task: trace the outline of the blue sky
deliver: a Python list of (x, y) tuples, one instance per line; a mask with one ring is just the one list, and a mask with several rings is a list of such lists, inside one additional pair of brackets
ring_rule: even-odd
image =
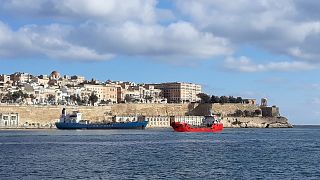
[(270, 105), (279, 105), (281, 111), (293, 124), (320, 124), (320, 84), (319, 79), (320, 13), (320, 1), (286, 0), (229, 1), (215, 0), (126, 0), (66, 0), (62, 1), (46, 0), (2, 0), (0, 4), (0, 63), (1, 73), (9, 74), (18, 71), (36, 74), (48, 74), (54, 70), (70, 75), (83, 75), (88, 79), (95, 78), (99, 80), (125, 80), (137, 82), (153, 82), (184, 81), (202, 84), (204, 92), (209, 94), (241, 96), (247, 98), (268, 98)]

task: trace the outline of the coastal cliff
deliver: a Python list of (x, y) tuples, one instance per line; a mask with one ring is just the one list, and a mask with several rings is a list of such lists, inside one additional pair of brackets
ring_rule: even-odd
[[(147, 116), (169, 116), (180, 115), (178, 116), (191, 115), (202, 116), (212, 112), (220, 114), (225, 128), (273, 128), (292, 127), (292, 126), (285, 117), (263, 117), (259, 116), (255, 117), (235, 117), (234, 114), (238, 111), (254, 112), (259, 109), (259, 106), (250, 104), (201, 104), (191, 103), (189, 104), (115, 104), (104, 106), (88, 106), (66, 107), (67, 111), (78, 110), (83, 114), (83, 119), (88, 119), (92, 121), (99, 121), (110, 120), (112, 116), (142, 115)], [(19, 106), (11, 105), (0, 105), (0, 113), (19, 113), (19, 127), (54, 127), (54, 123), (58, 120), (62, 109), (65, 106), (29, 106), (23, 105)]]

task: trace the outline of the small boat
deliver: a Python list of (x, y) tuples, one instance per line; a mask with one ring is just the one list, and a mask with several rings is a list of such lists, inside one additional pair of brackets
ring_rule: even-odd
[(205, 116), (203, 120), (202, 119), (202, 124), (199, 126), (194, 126), (187, 124), (189, 123), (181, 122), (172, 122), (170, 123), (172, 128), (177, 132), (218, 132), (223, 130), (223, 124), (218, 116), (214, 115), (209, 115), (211, 116)]
[(118, 122), (114, 121), (110, 122), (104, 122), (90, 123), (89, 120), (83, 120), (81, 119), (81, 115), (78, 111), (74, 111), (70, 114), (66, 114), (66, 112), (65, 108), (63, 108), (61, 116), (58, 122), (54, 123), (58, 129), (145, 129), (148, 123), (143, 116), (140, 116), (136, 118), (134, 118), (134, 121)]

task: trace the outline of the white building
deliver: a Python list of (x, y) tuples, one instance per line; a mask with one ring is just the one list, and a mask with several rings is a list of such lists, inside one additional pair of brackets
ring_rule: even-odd
[(147, 127), (150, 128), (169, 128), (170, 126), (170, 116), (147, 116), (146, 119), (148, 122), (148, 123)]
[(201, 85), (197, 84), (181, 82), (172, 82), (170, 83), (151, 84), (149, 85), (154, 85), (154, 88), (163, 90), (162, 91), (162, 96), (163, 94), (164, 98), (167, 98), (168, 102), (172, 103), (191, 102), (196, 102), (200, 100), (200, 98), (196, 95), (200, 93), (201, 93)]
[(204, 117), (202, 116), (147, 116), (146, 118), (149, 122), (147, 126), (147, 127), (152, 128), (168, 128), (170, 127), (170, 123), (171, 121), (178, 122), (183, 122), (187, 123), (191, 125), (198, 126), (202, 124), (203, 122)]
[(0, 127), (18, 127), (19, 123), (19, 114), (17, 113), (0, 113)]
[(144, 120), (144, 116), (114, 116), (112, 119), (113, 122), (135, 122)]
[(190, 125), (198, 126), (202, 124), (204, 117), (205, 116), (173, 116), (171, 117), (174, 122), (182, 122), (186, 123)]

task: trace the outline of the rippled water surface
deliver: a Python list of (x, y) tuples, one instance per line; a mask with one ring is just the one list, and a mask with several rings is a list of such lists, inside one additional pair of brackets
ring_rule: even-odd
[(145, 130), (82, 130), (78, 131), (42, 130), (15, 131), (0, 130), (0, 179), (320, 179), (320, 127), (304, 127), (300, 126), (292, 129), (226, 129), (220, 133), (174, 133), (171, 129)]

